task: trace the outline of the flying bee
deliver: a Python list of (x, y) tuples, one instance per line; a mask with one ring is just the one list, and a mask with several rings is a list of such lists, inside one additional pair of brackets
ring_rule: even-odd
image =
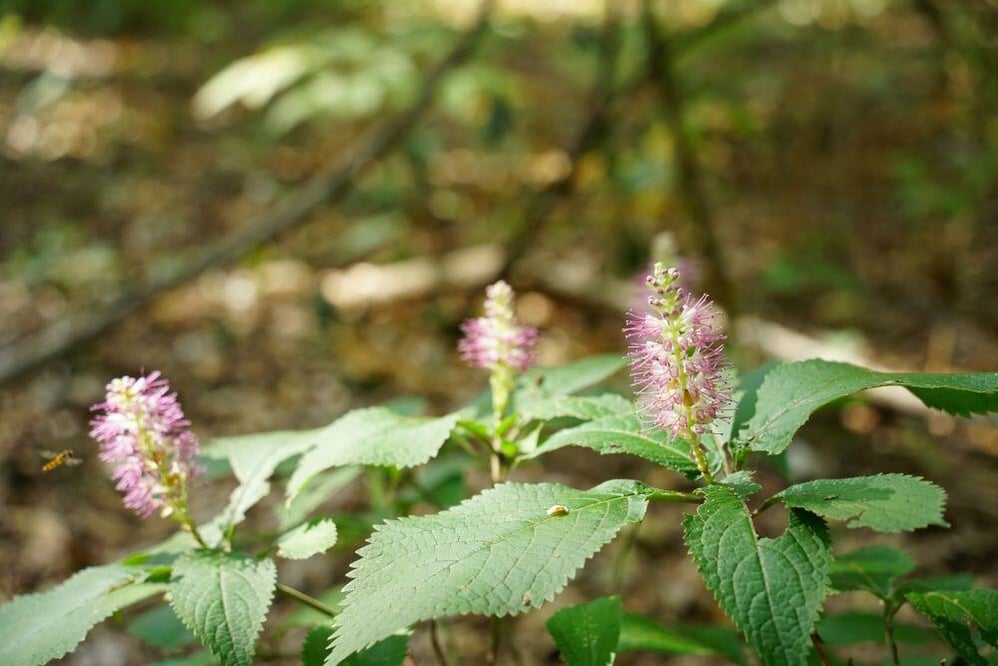
[(41, 471), (45, 473), (50, 472), (61, 466), (75, 466), (80, 464), (84, 461), (74, 455), (74, 449), (68, 449), (57, 452), (43, 451), (40, 454), (49, 461), (42, 466)]

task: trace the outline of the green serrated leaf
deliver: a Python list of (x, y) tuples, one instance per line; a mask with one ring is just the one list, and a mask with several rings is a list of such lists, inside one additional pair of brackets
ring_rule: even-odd
[(314, 555), (325, 552), (335, 544), (337, 539), (337, 530), (335, 522), (331, 519), (325, 518), (316, 518), (294, 528), (280, 537), (277, 542), (279, 556), (289, 559), (306, 559)]
[(889, 533), (917, 529), (931, 525), (948, 525), (942, 516), (946, 495), (941, 488), (921, 478), (902, 474), (882, 474), (871, 476), (811, 481), (791, 486), (773, 497), (790, 507), (806, 509), (826, 518), (847, 521), (846, 526), (851, 528), (868, 527), (877, 531)]
[(621, 607), (619, 597), (613, 596), (569, 607), (556, 612), (548, 621), (546, 626), (568, 666), (607, 666), (614, 661), (621, 628)]
[(416, 483), (398, 493), (397, 500), (410, 506), (420, 502), (428, 503), (441, 509), (449, 508), (468, 498), (466, 478), (468, 471), (476, 467), (476, 461), (462, 451), (448, 456), (439, 457), (430, 463), (420, 468), (416, 474)]
[(160, 660), (150, 663), (149, 666), (215, 666), (219, 664), (218, 659), (208, 651), (201, 651), (190, 655)]
[(60, 658), (75, 648), (85, 637), (92, 627), (120, 609), (163, 590), (163, 585), (137, 583), (144, 575), (143, 569), (114, 564), (83, 569), (50, 591), (17, 597), (0, 607), (0, 664), (32, 665), (45, 663)]
[(752, 472), (747, 470), (741, 470), (728, 475), (718, 482), (733, 489), (743, 499), (747, 498), (761, 490), (762, 486), (754, 480)]
[(325, 663), (330, 651), (329, 645), (333, 632), (332, 626), (316, 626), (308, 632), (302, 646), (301, 656), (302, 666), (321, 666)]
[(975, 643), (972, 630), (976, 629), (984, 642), (993, 647), (998, 648), (998, 589), (976, 589), (965, 591), (936, 591), (921, 593), (912, 593), (907, 596), (908, 601), (921, 613), (930, 619), (946, 640), (963, 658), (975, 665), (984, 665), (988, 663), (987, 659), (980, 654)]
[(734, 490), (721, 485), (713, 485), (702, 490), (706, 500), (695, 515), (687, 515), (684, 524), (686, 542), (709, 588), (714, 592), (717, 599), (760, 656), (764, 664), (795, 666), (805, 663), (810, 649), (810, 635), (826, 594), (831, 556), (827, 530), (821, 519), (805, 511), (791, 510), (788, 531), (778, 539), (758, 538), (748, 510)]
[[(883, 643), (886, 639), (886, 630), (883, 616), (878, 613), (843, 613), (822, 617), (817, 624), (816, 632), (826, 644), (834, 646), (843, 646), (869, 642)], [(894, 638), (897, 643), (912, 645), (924, 645), (937, 640), (931, 630), (913, 625), (894, 622)]]
[(608, 393), (595, 396), (581, 396), (561, 395), (530, 402), (518, 411), (524, 421), (535, 420), (545, 421), (557, 418), (571, 418), (588, 421), (610, 416), (629, 415), (634, 411), (631, 403), (620, 395)]
[(352, 567), (345, 606), (336, 619), (337, 636), (329, 664), (336, 664), (348, 655), (420, 620), (469, 613), (497, 616), (520, 613), (551, 600), (586, 561), (626, 525), (642, 519), (651, 489), (636, 482), (612, 481), (586, 491), (549, 483), (535, 484), (504, 483), (442, 513), (430, 516), (402, 518), (380, 525)]
[(342, 666), (402, 666), (408, 651), (409, 641), (409, 634), (405, 633), (391, 636), (357, 653), (351, 655), (342, 662)]
[[(511, 404), (514, 412), (521, 412), (537, 401), (544, 401), (554, 396), (574, 394), (599, 384), (617, 372), (625, 364), (625, 360), (620, 354), (592, 356), (563, 366), (538, 366), (530, 369), (518, 378), (516, 387), (511, 398)], [(479, 415), (489, 414), (491, 408), (491, 393), (487, 391), (472, 402), (472, 406)]]
[(290, 502), (317, 473), (335, 466), (368, 465), (411, 467), (421, 465), (436, 455), (461, 416), (459, 412), (436, 418), (404, 416), (383, 407), (373, 407), (349, 412), (322, 430), (317, 439), (316, 446), (305, 454), (288, 482), (287, 495)]
[(160, 648), (178, 648), (197, 642), (195, 636), (182, 624), (168, 605), (159, 605), (133, 618), (127, 625), (130, 632), (149, 645)]
[(713, 655), (723, 656), (735, 663), (744, 664), (743, 645), (737, 633), (722, 627), (710, 626), (688, 626), (666, 627), (652, 619), (640, 614), (626, 613), (622, 619), (617, 652), (647, 651), (670, 654)]
[(362, 473), (363, 468), (358, 466), (352, 466), (333, 469), (318, 475), (309, 482), (302, 491), (295, 496), (291, 501), (278, 511), (279, 517), (280, 529), (285, 530), (299, 524), (305, 520), (328, 499), (350, 483)]
[(321, 429), (304, 431), (282, 431), (216, 439), (208, 445), (213, 452), (224, 452), (240, 485), (231, 494), (229, 504), (216, 522), (223, 528), (240, 522), (245, 519), (246, 512), (270, 492), (269, 479), (282, 462), (314, 446), (317, 442)]
[(891, 597), (895, 580), (915, 569), (915, 563), (908, 554), (897, 548), (881, 545), (875, 545), (858, 549), (836, 557), (832, 563), (830, 572), (832, 587), (841, 592), (860, 590), (867, 590), (884, 600)]
[(967, 573), (949, 575), (920, 577), (903, 581), (896, 586), (896, 596), (903, 599), (909, 592), (954, 591), (965, 591), (974, 588), (974, 577)]
[(523, 457), (531, 459), (567, 446), (579, 446), (591, 449), (601, 454), (625, 454), (639, 457), (680, 472), (692, 478), (697, 474), (696, 464), (692, 461), (689, 443), (684, 440), (673, 438), (662, 432), (644, 432), (636, 416), (630, 414), (626, 416), (613, 416), (605, 417), (556, 432), (534, 451)]
[(609, 354), (588, 357), (564, 366), (543, 366), (532, 368), (521, 377), (518, 388), (514, 395), (514, 402), (519, 409), (525, 407), (528, 401), (559, 395), (569, 395), (599, 384), (614, 374), (625, 365), (625, 360), (620, 354)]
[(756, 368), (741, 375), (738, 379), (737, 386), (733, 396), (735, 404), (735, 413), (731, 421), (731, 435), (737, 434), (741, 428), (754, 417), (758, 398), (758, 393), (767, 375), (773, 370), (781, 365), (779, 362), (768, 362)]
[(229, 553), (201, 550), (182, 555), (174, 564), (174, 580), (170, 583), (171, 606), (179, 619), (227, 666), (248, 666), (252, 663), (257, 637), (261, 630), (272, 599), (276, 583), (276, 567), (271, 559), (255, 559), (244, 553)]
[(736, 410), (734, 435), (737, 447), (774, 454), (780, 453), (790, 445), (793, 436), (815, 410), (828, 403), (856, 392), (881, 386), (897, 385), (906, 387), (928, 406), (964, 416), (998, 410), (998, 372), (969, 374), (931, 374), (878, 372), (847, 364), (818, 360), (782, 364), (766, 372), (757, 392), (746, 394), (755, 404)]

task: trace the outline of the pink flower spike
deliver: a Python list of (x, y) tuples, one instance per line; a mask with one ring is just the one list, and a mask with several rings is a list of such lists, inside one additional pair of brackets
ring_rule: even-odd
[(465, 335), (457, 347), (463, 359), (472, 366), (487, 369), (503, 367), (522, 372), (535, 364), (534, 349), (538, 336), (536, 328), (518, 325), (514, 312), (515, 293), (506, 282), (501, 280), (486, 288), (485, 316), (465, 321), (460, 328)]
[(724, 339), (717, 322), (719, 313), (707, 296), (696, 299), (681, 288), (679, 270), (656, 264), (653, 273), (647, 277), (646, 284), (651, 292), (647, 311), (631, 310), (625, 330), (629, 343), (629, 361), (632, 380), (637, 395), (640, 415), (651, 425), (668, 431), (678, 438), (706, 433), (711, 422), (724, 418), (731, 399), (731, 388), (725, 373), (727, 368), (722, 345)]
[(105, 401), (93, 406), (91, 410), (100, 412), (91, 422), (91, 435), (101, 445), (100, 458), (114, 465), (111, 475), (118, 490), (124, 493), (123, 504), (145, 518), (159, 511), (164, 515), (175, 513), (186, 515), (187, 491), (190, 483), (203, 471), (193, 463), (199, 451), (199, 442), (191, 430), (175, 393), (171, 393), (168, 382), (157, 372), (136, 378), (126, 376), (112, 380), (107, 386)]

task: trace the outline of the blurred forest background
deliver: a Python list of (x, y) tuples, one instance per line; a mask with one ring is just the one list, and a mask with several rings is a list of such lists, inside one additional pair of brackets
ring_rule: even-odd
[[(542, 329), (541, 361), (558, 364), (597, 352), (622, 352), (622, 313), (635, 299), (634, 278), (654, 259), (681, 259), (728, 312), (737, 361), (748, 369), (768, 359), (819, 355), (889, 368), (939, 371), (994, 370), (998, 359), (998, 6), (995, 0), (502, 0), (495, 8), (468, 0), (370, 2), (362, 0), (2, 0), (0, 18), (0, 599), (45, 588), (87, 565), (108, 561), (167, 535), (168, 520), (141, 521), (123, 508), (87, 436), (88, 411), (110, 377), (156, 368), (170, 378), (201, 437), (321, 425), (351, 407), (392, 400), (431, 411), (451, 408), (485, 388), (482, 374), (462, 366), (455, 352), (459, 321), (477, 310), (482, 287), (502, 274), (521, 292), (520, 317)], [(920, 474), (948, 488), (951, 531), (929, 530), (885, 541), (912, 546), (924, 572), (971, 571), (983, 586), (997, 584), (998, 434), (993, 420), (954, 421), (886, 391), (825, 409), (804, 431), (787, 464), (796, 479), (896, 470)], [(678, 510), (659, 506), (638, 534), (622, 589), (626, 607), (668, 622), (698, 623), (722, 617), (682, 548)], [(380, 514), (368, 507), (362, 475), (325, 507), (353, 532), (332, 556), (287, 567), (287, 583), (314, 593), (340, 584), (354, 548)], [(130, 616), (98, 628), (67, 664), (144, 664), (190, 648), (162, 651)], [(676, 480), (635, 463), (566, 450), (541, 469), (517, 471), (582, 487), (628, 473), (665, 486)], [(283, 600), (272, 615), (281, 627), (264, 636), (260, 663), (290, 663), (302, 616)], [(558, 601), (558, 606), (606, 593), (616, 551), (611, 546)], [(550, 663), (554, 649), (541, 630), (549, 608), (520, 622), (529, 663)], [(466, 618), (448, 634), (472, 663), (484, 648), (487, 624)], [(445, 464), (425, 472), (456, 498), (488, 483)], [(39, 450), (74, 448), (85, 464), (42, 475)], [(207, 520), (232, 488), (222, 481), (197, 493), (195, 515)], [(271, 526), (277, 499), (253, 511), (258, 530)], [(416, 634), (415, 663), (430, 663), (424, 636)], [(859, 657), (883, 658), (878, 644), (855, 647)], [(780, 488), (776, 466), (763, 481)], [(665, 663), (661, 655), (623, 663)]]

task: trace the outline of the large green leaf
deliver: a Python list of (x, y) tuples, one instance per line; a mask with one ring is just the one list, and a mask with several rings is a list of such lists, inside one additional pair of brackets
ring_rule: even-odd
[(892, 597), (895, 579), (910, 573), (915, 567), (915, 562), (903, 551), (893, 547), (881, 545), (872, 545), (836, 557), (832, 563), (830, 572), (832, 587), (841, 592), (860, 590), (866, 590), (885, 600)]
[(405, 416), (384, 407), (373, 407), (349, 412), (319, 432), (316, 438), (316, 446), (305, 454), (288, 482), (287, 496), (291, 501), (315, 475), (334, 466), (355, 465), (370, 465), (408, 467), (421, 465), (436, 455), (460, 417), (458, 412), (437, 418)]
[[(344, 666), (402, 666), (408, 651), (409, 634), (398, 634), (385, 639), (366, 649), (352, 655), (342, 662)], [(306, 637), (302, 650), (302, 666), (323, 666), (330, 653), (329, 645), (333, 630), (331, 626), (320, 626), (312, 629)]]
[(415, 622), (438, 617), (472, 613), (496, 616), (520, 613), (551, 600), (586, 561), (626, 525), (642, 519), (652, 489), (633, 481), (610, 481), (585, 492), (556, 484), (504, 483), (437, 515), (396, 519), (379, 526), (353, 566), (344, 609), (335, 620), (337, 635), (329, 663), (333, 664)]
[(810, 635), (826, 594), (831, 553), (826, 527), (821, 519), (805, 511), (792, 510), (787, 532), (778, 539), (759, 538), (755, 531), (748, 509), (734, 490), (720, 484), (702, 490), (706, 500), (695, 515), (688, 515), (684, 521), (686, 543), (709, 588), (767, 665), (797, 666), (806, 662), (810, 646)]
[(614, 374), (624, 366), (625, 362), (624, 356), (617, 354), (591, 356), (564, 366), (543, 366), (532, 368), (521, 377), (518, 388), (514, 394), (514, 402), (519, 407), (525, 406), (529, 401), (547, 398), (557, 395), (569, 395), (599, 384)]
[(816, 409), (833, 401), (859, 391), (881, 386), (897, 385), (906, 387), (928, 406), (964, 416), (974, 413), (985, 413), (998, 410), (998, 372), (969, 374), (930, 374), (877, 372), (848, 364), (817, 360), (781, 364), (766, 373), (757, 391), (746, 393), (745, 399), (755, 402), (748, 407), (737, 409), (733, 433), (738, 448), (747, 448), (772, 454), (780, 453), (788, 447), (795, 433)]
[(331, 626), (320, 625), (312, 628), (307, 634), (302, 646), (301, 655), (302, 666), (323, 666), (329, 653), (329, 645), (333, 630)]
[(631, 413), (623, 416), (608, 416), (558, 431), (536, 449), (523, 457), (534, 458), (567, 446), (579, 446), (591, 449), (601, 454), (625, 454), (640, 457), (692, 477), (697, 474), (697, 468), (692, 459), (689, 443), (684, 440), (671, 437), (663, 432), (645, 431), (635, 415)]
[[(816, 632), (826, 644), (836, 646), (853, 645), (865, 642), (884, 643), (886, 636), (886, 629), (883, 614), (850, 612), (821, 617), (817, 624)], [(938, 641), (933, 630), (913, 625), (894, 622), (894, 638), (899, 644), (922, 645)]]
[(280, 537), (277, 542), (279, 556), (289, 559), (305, 559), (324, 552), (334, 545), (337, 539), (337, 530), (335, 522), (328, 518), (317, 518), (294, 528)]
[(744, 664), (743, 645), (737, 633), (721, 626), (687, 626), (665, 627), (652, 619), (640, 614), (627, 613), (622, 617), (618, 649), (619, 653), (634, 651), (647, 651), (665, 654), (714, 655), (722, 656), (738, 664)]
[(741, 498), (746, 499), (761, 490), (762, 486), (754, 480), (754, 473), (748, 470), (741, 470), (730, 474), (729, 474), (717, 482), (732, 488)]
[(227, 666), (248, 666), (252, 663), (257, 636), (261, 630), (272, 599), (276, 583), (276, 567), (270, 559), (255, 559), (246, 554), (201, 550), (182, 555), (175, 563), (170, 587), (171, 605), (178, 618)]
[(895, 594), (898, 598), (905, 598), (910, 592), (957, 591), (966, 591), (974, 588), (974, 577), (966, 572), (949, 575), (919, 577), (914, 579), (910, 578), (900, 582), (896, 585)]
[(607, 666), (613, 663), (621, 630), (621, 608), (619, 596), (601, 598), (588, 603), (573, 606), (560, 610), (549, 619), (546, 626), (568, 666)]
[(223, 527), (241, 522), (245, 517), (247, 511), (270, 492), (269, 480), (280, 463), (314, 446), (322, 429), (302, 431), (282, 431), (216, 439), (209, 444), (211, 451), (224, 453), (230, 462), (233, 471), (240, 484), (231, 494), (229, 504), (223, 512), (219, 524)]
[(75, 648), (85, 637), (92, 627), (120, 609), (164, 590), (166, 586), (137, 582), (147, 574), (145, 569), (117, 564), (111, 564), (82, 570), (50, 591), (17, 597), (0, 608), (0, 664), (15, 664), (20, 665), (43, 664), (63, 656)]
[(177, 648), (197, 642), (196, 637), (182, 624), (168, 605), (158, 605), (132, 619), (127, 625), (130, 632), (149, 645), (160, 648)]
[(946, 496), (941, 488), (921, 478), (902, 474), (881, 474), (873, 476), (817, 480), (790, 486), (773, 497), (790, 507), (806, 509), (825, 518), (848, 521), (846, 525), (851, 528), (868, 527), (877, 531), (890, 533), (921, 528), (930, 525), (947, 525), (942, 516)]
[(358, 466), (350, 466), (329, 470), (316, 476), (306, 485), (304, 489), (277, 511), (280, 530), (286, 530), (301, 523), (306, 519), (327, 500), (353, 481), (363, 472), (363, 468)]
[[(617, 372), (625, 363), (624, 357), (616, 354), (591, 356), (563, 366), (538, 366), (530, 369), (519, 377), (511, 401), (514, 410), (521, 413), (532, 408), (533, 403), (544, 402), (553, 397), (571, 395), (599, 384)], [(472, 405), (480, 415), (491, 413), (491, 394), (487, 391), (473, 401)]]
[(581, 396), (561, 395), (535, 401), (529, 403), (518, 411), (524, 420), (540, 420), (545, 421), (557, 418), (572, 418), (585, 421), (589, 421), (605, 417), (619, 415), (625, 416), (631, 414), (633, 410), (631, 403), (620, 395), (609, 393), (593, 396)]
[(149, 664), (149, 666), (218, 666), (219, 662), (217, 658), (208, 651), (204, 650), (185, 656), (164, 659), (156, 661)]
[(965, 591), (937, 591), (908, 594), (907, 599), (917, 610), (930, 619), (946, 640), (963, 658), (975, 665), (985, 665), (989, 661), (979, 653), (971, 631), (976, 627), (982, 641), (998, 649), (998, 589), (977, 589)]

